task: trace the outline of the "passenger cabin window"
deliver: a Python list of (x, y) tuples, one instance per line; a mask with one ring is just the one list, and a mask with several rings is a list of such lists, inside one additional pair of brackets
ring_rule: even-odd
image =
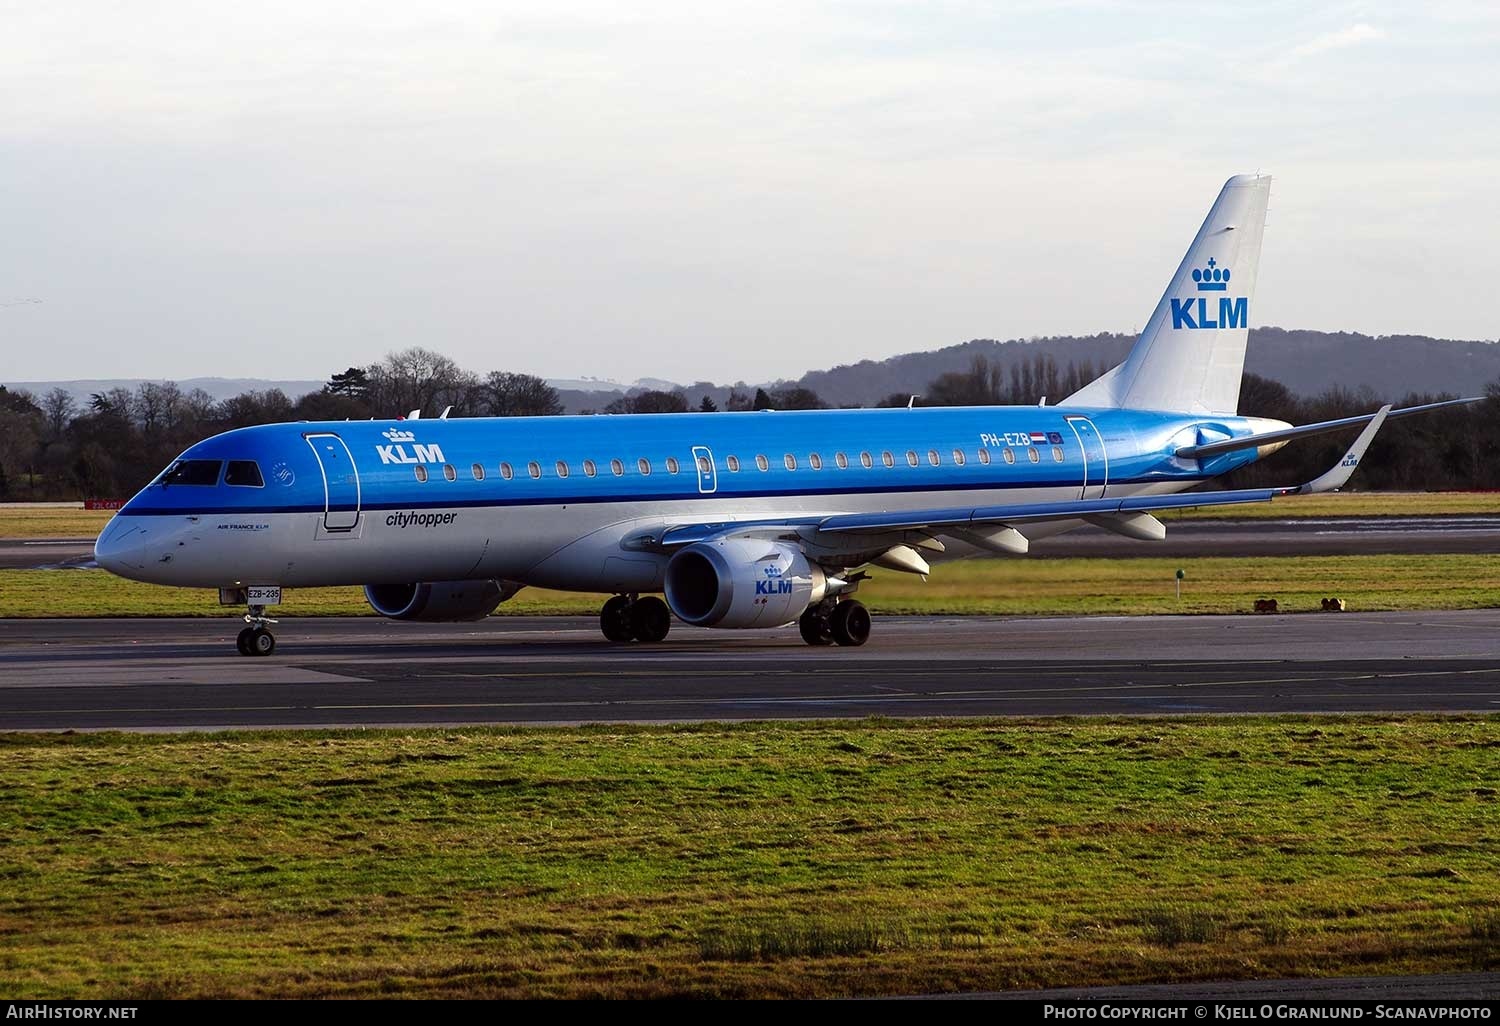
[(740, 462), (738, 457), (734, 455), (729, 455), (726, 460), (726, 464), (729, 471), (736, 473), (740, 471)]
[(587, 459), (583, 461), (583, 469), (587, 477), (594, 478), (597, 473), (597, 464), (591, 459)]
[(485, 479), (485, 469), (480, 463), (474, 463), (471, 468), (471, 473), (475, 481), (482, 481)]
[(787, 470), (797, 470), (797, 461), (794, 455), (790, 454), (784, 454), (784, 465)]
[(218, 482), (223, 463), (218, 460), (178, 460), (160, 477), (160, 483), (164, 486), (181, 485), (204, 486), (216, 486)]
[(812, 453), (808, 456), (810, 465), (813, 470), (821, 470), (823, 465), (821, 455), (817, 453)]
[(1064, 461), (1064, 449), (1060, 446), (1052, 446), (1052, 456), (1055, 462), (1059, 462), (1060, 463)]
[(935, 450), (929, 450), (927, 454), (928, 460), (931, 465), (935, 467), (940, 465), (940, 454)]
[(539, 479), (541, 475), (541, 469), (539, 463), (533, 461), (528, 463), (527, 467), (529, 476), (534, 479)]
[(643, 476), (649, 476), (651, 472), (651, 466), (648, 460), (644, 458), (638, 458), (638, 471)]
[(444, 478), (450, 482), (456, 481), (457, 473), (456, 469), (450, 464), (444, 464), (443, 469)]
[(698, 472), (703, 475), (707, 475), (711, 473), (713, 468), (709, 459), (705, 456), (698, 456), (696, 462)]
[(763, 472), (768, 471), (769, 467), (769, 462), (766, 456), (762, 455), (757, 455), (755, 458), (757, 469)]
[(242, 461), (230, 460), (227, 465), (224, 480), (225, 485), (248, 487), (264, 487), (264, 481), (258, 464), (254, 461)]
[(558, 460), (555, 464), (556, 473), (559, 478), (567, 478), (569, 475), (569, 465), (564, 461)]
[(512, 465), (507, 462), (502, 462), (499, 467), (501, 475), (504, 480), (509, 481), (513, 479), (514, 473)]
[(678, 460), (674, 457), (668, 456), (665, 461), (668, 472), (672, 474), (677, 474), (680, 470), (680, 465)]
[(964, 452), (958, 449), (954, 449), (952, 454), (954, 463), (959, 466), (965, 465), (966, 459)]
[(848, 460), (847, 455), (843, 452), (837, 452), (835, 455), (835, 462), (839, 469), (847, 469), (848, 465)]
[(418, 482), (425, 483), (428, 479), (428, 473), (425, 466), (419, 464), (414, 466), (414, 471), (415, 477)]
[(873, 467), (873, 460), (871, 455), (867, 450), (860, 453), (861, 466), (867, 469)]
[(885, 467), (889, 468), (893, 467), (895, 462), (892, 452), (888, 451), (882, 451), (882, 461)]
[(919, 465), (919, 459), (917, 453), (912, 450), (907, 450), (905, 454), (906, 460), (909, 466), (916, 467)]
[(622, 461), (618, 459), (612, 459), (610, 462), (611, 473), (615, 476), (623, 476), (624, 470), (624, 466)]
[(991, 462), (991, 456), (989, 450), (986, 448), (981, 447), (978, 451), (979, 462), (984, 465), (989, 465)]
[(1010, 464), (1014, 464), (1016, 461), (1015, 455), (1012, 449), (1006, 446), (1002, 451), (1002, 455), (1005, 463)]
[(1040, 458), (1038, 450), (1034, 447), (1028, 447), (1028, 457), (1031, 463), (1035, 464), (1040, 462)]

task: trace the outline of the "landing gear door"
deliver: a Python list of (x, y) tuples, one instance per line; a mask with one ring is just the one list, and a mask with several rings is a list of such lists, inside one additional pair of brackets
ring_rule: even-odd
[(321, 468), (325, 489), (325, 511), (323, 526), (328, 532), (347, 533), (354, 531), (360, 522), (361, 490), (359, 476), (350, 451), (340, 436), (331, 432), (304, 435)]
[(1107, 455), (1102, 438), (1093, 424), (1087, 417), (1069, 415), (1066, 419), (1080, 445), (1083, 456), (1083, 466), (1080, 499), (1104, 498), (1108, 479), (1108, 466)]
[(698, 478), (698, 491), (702, 494), (713, 494), (716, 490), (716, 468), (711, 450), (702, 446), (694, 446), (692, 451)]

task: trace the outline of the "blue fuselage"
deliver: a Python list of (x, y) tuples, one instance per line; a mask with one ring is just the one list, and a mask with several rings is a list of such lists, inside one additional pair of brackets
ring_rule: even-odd
[(1176, 492), (1256, 459), (1254, 447), (1200, 462), (1176, 458), (1177, 448), (1266, 431), (1275, 422), (1135, 411), (1024, 407), (958, 408), (304, 423), (257, 426), (214, 436), (189, 448), (170, 472), (132, 498), (101, 536), (97, 550), (101, 564), (124, 576), (163, 583), (210, 587), (259, 583), (297, 586), (491, 577), (588, 591), (652, 587), (660, 568), (623, 542), (651, 525), (757, 520), (1010, 501), (1041, 501)]

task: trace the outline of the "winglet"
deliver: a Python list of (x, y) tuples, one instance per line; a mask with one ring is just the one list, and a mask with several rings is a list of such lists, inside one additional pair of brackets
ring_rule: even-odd
[(1391, 410), (1391, 404), (1383, 405), (1357, 438), (1338, 464), (1314, 480), (1289, 491), (1284, 494), (1309, 494), (1336, 490), (1344, 485), (1358, 466), (1366, 451)]

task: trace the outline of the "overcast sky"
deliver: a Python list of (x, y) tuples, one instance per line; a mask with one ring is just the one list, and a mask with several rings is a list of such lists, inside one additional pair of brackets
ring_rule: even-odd
[(1252, 324), (1495, 339), (1500, 258), (1500, 5), (1490, 2), (1308, 4), (917, 2), (590, 4), (426, 0), (228, 4), (0, 1), (0, 380), (203, 375), (318, 378), (413, 343), (435, 348), (474, 370), (511, 369), (558, 377), (760, 380), (972, 339), (1139, 330), (1224, 178), (1260, 168), (1276, 176)]

